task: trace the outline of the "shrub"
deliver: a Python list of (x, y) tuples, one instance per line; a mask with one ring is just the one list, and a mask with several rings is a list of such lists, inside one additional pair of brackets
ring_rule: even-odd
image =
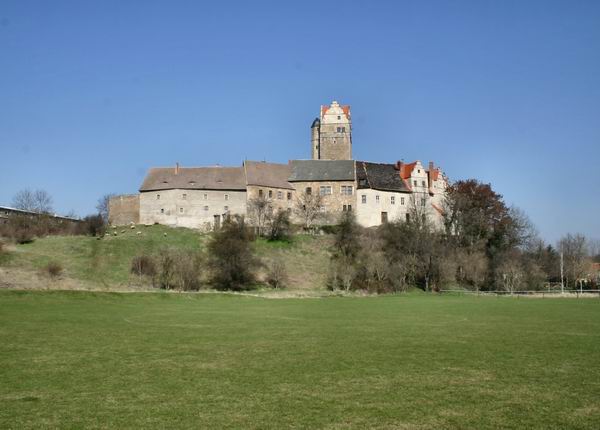
[(104, 220), (101, 215), (87, 215), (78, 225), (76, 231), (77, 234), (95, 236), (101, 236), (105, 234), (106, 230), (106, 225)]
[(140, 277), (145, 276), (154, 277), (156, 273), (156, 269), (154, 261), (151, 256), (144, 255), (136, 256), (132, 259), (130, 272)]
[(235, 216), (227, 219), (219, 231), (214, 232), (208, 245), (209, 257), (208, 263), (211, 270), (211, 281), (216, 289), (227, 290), (242, 290), (250, 288), (255, 279), (254, 269), (259, 264), (253, 253), (250, 243), (251, 238), (242, 216)]
[(61, 264), (53, 261), (54, 262), (50, 262), (44, 267), (44, 271), (52, 278), (56, 278), (59, 277), (62, 273), (63, 272), (63, 268)]
[(291, 223), (288, 211), (282, 210), (278, 210), (274, 216), (271, 222), (269, 236), (268, 240), (272, 241), (279, 240), (289, 240), (291, 231)]
[[(170, 249), (162, 249), (156, 259), (156, 269), (154, 266), (154, 260), (150, 259), (154, 273), (154, 282), (159, 288), (166, 289), (174, 289), (183, 291), (198, 290), (202, 287), (202, 276), (204, 265), (204, 260), (202, 254), (198, 253), (192, 253)], [(132, 265), (132, 270), (135, 263), (139, 264), (142, 262), (133, 260)], [(150, 270), (148, 264), (146, 267)]]
[(286, 272), (285, 264), (280, 260), (278, 259), (271, 262), (268, 269), (266, 279), (267, 284), (276, 289), (280, 289), (285, 287), (288, 281), (287, 270)]

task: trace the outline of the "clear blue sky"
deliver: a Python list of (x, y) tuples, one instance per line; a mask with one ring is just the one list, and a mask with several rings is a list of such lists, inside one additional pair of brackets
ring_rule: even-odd
[(185, 166), (214, 164), (239, 165), (244, 158), (277, 161), (310, 157), (309, 128), (321, 105), (334, 99), (353, 106), (354, 158), (373, 161), (432, 160), (441, 165), (451, 179), (474, 178), (491, 183), (509, 202), (525, 210), (550, 242), (569, 231), (600, 238), (600, 1), (483, 1), (297, 2), (105, 1), (5, 1), (0, 2), (0, 204), (9, 204), (17, 191), (25, 187), (46, 189), (53, 195), (57, 212), (91, 213), (102, 193), (135, 193), (148, 167), (181, 164)]

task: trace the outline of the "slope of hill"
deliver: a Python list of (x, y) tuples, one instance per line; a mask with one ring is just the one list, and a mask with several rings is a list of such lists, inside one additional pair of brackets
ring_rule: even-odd
[[(183, 228), (173, 228), (157, 225), (152, 226), (138, 226), (134, 229), (110, 229), (110, 236), (99, 239), (83, 236), (53, 236), (37, 239), (32, 243), (7, 247), (9, 251), (0, 257), (0, 286), (28, 288), (36, 287), (73, 288), (94, 289), (98, 288), (119, 289), (148, 289), (149, 285), (139, 285), (139, 280), (130, 274), (131, 259), (138, 255), (151, 255), (163, 248), (177, 248), (192, 252), (203, 249), (210, 235)], [(295, 236), (291, 242), (270, 242), (260, 239), (253, 243), (257, 256), (267, 263), (276, 258), (284, 262), (289, 278), (289, 290), (323, 289), (327, 270), (328, 251), (330, 238), (326, 236)], [(58, 262), (65, 270), (59, 280), (49, 281), (40, 271), (50, 262)]]

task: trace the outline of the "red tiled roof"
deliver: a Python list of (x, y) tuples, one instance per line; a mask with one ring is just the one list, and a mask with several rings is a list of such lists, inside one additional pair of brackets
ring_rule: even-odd
[(405, 179), (409, 179), (415, 167), (417, 162), (415, 161), (416, 162), (405, 164), (403, 163), (400, 170), (400, 174), (401, 178)]
[[(350, 106), (348, 105), (342, 105), (344, 106), (339, 106), (342, 108), (343, 112), (348, 119), (350, 118)], [(324, 105), (322, 105), (321, 108), (321, 117), (327, 113), (327, 112), (330, 108), (330, 106)]]

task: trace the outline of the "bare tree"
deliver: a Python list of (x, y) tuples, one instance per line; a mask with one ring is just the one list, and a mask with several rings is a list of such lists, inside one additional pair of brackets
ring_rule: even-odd
[(256, 227), (258, 235), (264, 235), (265, 228), (273, 213), (273, 208), (272, 204), (270, 200), (264, 196), (259, 196), (249, 200), (248, 205), (248, 211), (249, 217), (252, 223)]
[(28, 189), (25, 189), (18, 192), (13, 199), (13, 206), (18, 209), (40, 213), (50, 213), (54, 210), (52, 208), (53, 201), (51, 196), (47, 191), (38, 189), (39, 190), (32, 191)]
[(567, 287), (576, 287), (576, 283), (585, 276), (588, 268), (588, 250), (586, 238), (580, 234), (568, 234), (561, 238), (558, 243), (558, 250), (563, 254), (565, 274), (566, 275)]
[(516, 253), (511, 253), (510, 255), (506, 255), (496, 270), (497, 284), (502, 286), (504, 290), (513, 293), (519, 290), (525, 279), (525, 275), (519, 257)]
[(109, 213), (109, 202), (111, 198), (115, 196), (115, 194), (104, 194), (98, 201), (96, 208), (98, 212), (98, 213), (102, 218), (104, 222), (104, 223), (108, 223)]
[(306, 193), (306, 191), (297, 197), (295, 204), (295, 213), (301, 220), (305, 229), (311, 229), (315, 222), (317, 222), (323, 215), (321, 211), (322, 203), (322, 196), (319, 194)]
[(428, 215), (427, 198), (427, 193), (419, 192), (415, 192), (409, 197), (408, 216), (407, 221), (411, 223), (419, 229), (429, 229), (430, 225), (430, 220)]

